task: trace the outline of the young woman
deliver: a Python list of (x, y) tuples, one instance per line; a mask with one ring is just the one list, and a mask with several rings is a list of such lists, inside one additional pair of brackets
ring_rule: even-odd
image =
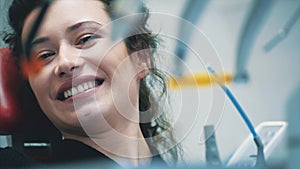
[[(176, 161), (179, 156), (179, 147), (173, 137), (172, 128), (166, 117), (167, 112), (163, 109), (166, 97), (166, 86), (164, 76), (155, 66), (155, 49), (157, 45), (157, 39), (146, 27), (148, 16), (147, 9), (142, 6), (142, 18), (130, 26), (134, 28), (129, 37), (117, 42), (111, 40), (114, 24), (112, 19), (115, 15), (114, 0), (61, 0), (53, 1), (46, 10), (45, 15), (41, 15), (48, 0), (14, 0), (9, 10), (9, 20), (14, 32), (8, 38), (13, 55), (17, 58), (27, 76), (29, 84), (45, 114), (62, 134), (63, 139), (61, 149), (57, 151), (58, 159), (67, 160), (78, 157), (76, 154), (86, 154), (79, 156), (93, 156), (110, 160), (122, 166), (137, 166), (150, 164), (153, 158), (163, 161), (160, 154), (164, 154), (171, 159)], [(36, 66), (35, 72), (30, 70)]]

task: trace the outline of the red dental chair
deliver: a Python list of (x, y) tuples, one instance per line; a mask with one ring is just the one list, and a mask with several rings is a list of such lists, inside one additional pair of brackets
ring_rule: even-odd
[(29, 86), (26, 81), (22, 76), (13, 57), (11, 55), (9, 48), (0, 48), (0, 138), (0, 146), (4, 139), (8, 142), (6, 146), (11, 146), (17, 150), (25, 153), (40, 161), (46, 161), (51, 160), (51, 146), (56, 140), (60, 139), (60, 135), (58, 131), (46, 117), (40, 108)]

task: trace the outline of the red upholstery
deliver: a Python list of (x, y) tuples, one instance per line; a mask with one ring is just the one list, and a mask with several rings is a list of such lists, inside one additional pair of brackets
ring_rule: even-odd
[(40, 109), (26, 81), (22, 76), (18, 68), (14, 59), (11, 55), (9, 48), (0, 48), (0, 134), (20, 133), (26, 135), (26, 133), (30, 133), (30, 135), (42, 135), (46, 133), (50, 136), (52, 132), (53, 133), (57, 132), (49, 121), (44, 115)]
[(20, 99), (19, 101), (18, 96), (20, 96), (20, 87), (14, 84), (17, 82), (21, 82), (20, 78), (22, 78), (17, 70), (16, 66), (13, 66), (14, 62), (12, 58), (10, 57), (10, 53), (9, 49), (5, 48), (1, 48), (3, 49), (0, 49), (0, 132), (2, 133), (11, 132), (15, 130), (16, 129), (19, 122), (22, 117), (21, 116), (22, 114), (18, 108), (20, 104)]

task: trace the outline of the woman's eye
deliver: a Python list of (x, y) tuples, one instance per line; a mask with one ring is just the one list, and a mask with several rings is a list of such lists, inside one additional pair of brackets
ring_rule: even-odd
[(95, 39), (99, 37), (98, 35), (87, 35), (83, 37), (78, 40), (75, 45), (84, 45), (91, 41), (91, 40)]
[(55, 53), (53, 52), (47, 52), (45, 53), (41, 53), (39, 56), (38, 55), (39, 59), (44, 60), (48, 59), (55, 55)]

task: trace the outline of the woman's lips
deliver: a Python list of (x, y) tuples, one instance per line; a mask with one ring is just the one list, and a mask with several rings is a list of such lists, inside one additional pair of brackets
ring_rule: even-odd
[(75, 96), (79, 95), (97, 87), (102, 85), (104, 81), (104, 79), (102, 78), (94, 78), (96, 77), (91, 78), (85, 77), (80, 77), (82, 78), (77, 78), (67, 82), (62, 85), (59, 89), (56, 98), (61, 101), (69, 100), (70, 99)]

